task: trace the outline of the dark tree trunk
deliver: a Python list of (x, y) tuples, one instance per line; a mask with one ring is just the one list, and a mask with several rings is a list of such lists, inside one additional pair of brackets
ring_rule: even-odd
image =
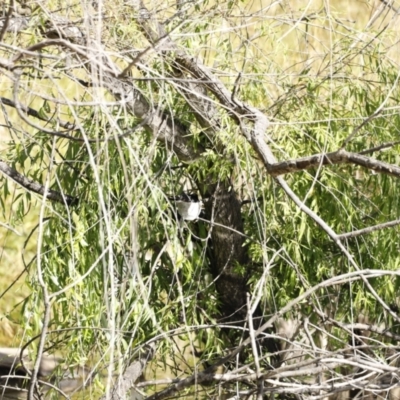
[(227, 183), (216, 186), (213, 195), (206, 204), (206, 209), (207, 219), (211, 220), (212, 237), (212, 258), (211, 262), (213, 275), (216, 279), (216, 286), (221, 303), (221, 314), (222, 318), (230, 320), (245, 320), (247, 311), (246, 308), (246, 294), (248, 290), (247, 279), (246, 275), (239, 272), (239, 265), (246, 268), (249, 260), (244, 244), (243, 229), (243, 223), (241, 215), (241, 203), (232, 187)]

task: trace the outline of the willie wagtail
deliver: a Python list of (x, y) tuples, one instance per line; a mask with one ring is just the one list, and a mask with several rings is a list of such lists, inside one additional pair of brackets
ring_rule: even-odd
[(196, 220), (199, 216), (202, 210), (202, 203), (199, 199), (198, 195), (194, 193), (189, 193), (183, 192), (182, 194), (172, 197), (168, 197), (176, 206), (177, 211), (183, 220), (191, 221)]

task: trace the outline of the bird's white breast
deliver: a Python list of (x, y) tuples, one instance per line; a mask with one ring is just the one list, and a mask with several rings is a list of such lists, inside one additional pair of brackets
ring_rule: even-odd
[(184, 220), (192, 221), (198, 218), (201, 211), (201, 202), (189, 202), (177, 201), (176, 204), (179, 213)]

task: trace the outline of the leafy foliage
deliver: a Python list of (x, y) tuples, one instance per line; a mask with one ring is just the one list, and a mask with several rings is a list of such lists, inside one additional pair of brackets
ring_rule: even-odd
[[(366, 280), (349, 278), (336, 284), (317, 285), (357, 270), (398, 271), (400, 260), (396, 227), (341, 240), (352, 259), (346, 256), (334, 240), (293, 202), (260, 162), (260, 156), (245, 133), (247, 121), (226, 106), (210, 88), (211, 82), (198, 81), (185, 70), (177, 71), (176, 57), (181, 50), (191, 58), (200, 60), (237, 100), (262, 111), (272, 120), (264, 139), (279, 160), (292, 160), (343, 149), (398, 166), (398, 64), (387, 55), (386, 43), (394, 32), (369, 31), (370, 40), (360, 38), (353, 29), (348, 36), (345, 16), (314, 9), (307, 18), (293, 15), (294, 20), (280, 23), (280, 11), (269, 3), (264, 14), (245, 2), (220, 3), (200, 2), (181, 11), (172, 4), (155, 4), (152, 10), (177, 47), (150, 43), (138, 18), (124, 11), (127, 4), (118, 1), (113, 5), (105, 4), (94, 28), (99, 27), (97, 59), (84, 56), (72, 39), (69, 46), (57, 43), (39, 48), (38, 57), (19, 61), (23, 71), (19, 77), (11, 69), (1, 83), (3, 97), (12, 97), (8, 85), (13, 85), (16, 116), (2, 107), (10, 139), (0, 158), (16, 170), (46, 187), (79, 200), (71, 206), (44, 201), (27, 191), (15, 198), (14, 223), (22, 222), (32, 202), (42, 207), (37, 256), (29, 271), (30, 296), (24, 306), (24, 329), (28, 340), (42, 331), (45, 296), (42, 280), (50, 296), (51, 317), (47, 344), (68, 352), (71, 360), (95, 358), (105, 354), (105, 360), (134, 357), (143, 344), (158, 339), (158, 361), (166, 370), (169, 363), (176, 362), (175, 371), (199, 371), (245, 338), (248, 321), (225, 327), (224, 296), (218, 283), (225, 273), (248, 290), (251, 303), (261, 291), (259, 315), (308, 318), (315, 327), (313, 337), (328, 333), (328, 350), (341, 352), (349, 340), (347, 333), (331, 322), (354, 323), (361, 314), (398, 332), (393, 313), (398, 304), (399, 274), (385, 273)], [(301, 201), (338, 235), (397, 219), (400, 212), (399, 177), (381, 174), (346, 162), (289, 173), (284, 177)], [(215, 259), (219, 250), (212, 235), (219, 229), (214, 217), (217, 188), (226, 187), (224, 194), (235, 193), (241, 203), (239, 220), (244, 223), (240, 235), (247, 261), (230, 260), (226, 269), (217, 270)], [(16, 32), (6, 32), (0, 48), (1, 57), (17, 57), (19, 48), (51, 39), (46, 31), (68, 9), (51, 2), (32, 11), (26, 42)], [(169, 198), (184, 190), (198, 190), (208, 202), (206, 219), (181, 224)], [(186, 83), (204, 84), (202, 96), (214, 110), (215, 126), (204, 127), (188, 98)], [(110, 76), (134, 87), (143, 99), (130, 107), (106, 86)], [(182, 130), (186, 146), (197, 156), (187, 163), (173, 149)], [(3, 210), (11, 193), (7, 179), (1, 182)], [(70, 15), (89, 17), (90, 12), (73, 4)], [(285, 312), (280, 311), (314, 287), (319, 288)], [(18, 102), (39, 112), (36, 119), (19, 110)], [(127, 78), (114, 71), (128, 67), (131, 75)], [(263, 358), (265, 369), (274, 363), (272, 355)], [(241, 362), (255, 362), (255, 355), (248, 353)], [(168, 125), (176, 136), (172, 139), (164, 132)], [(229, 226), (226, 235), (239, 232)]]

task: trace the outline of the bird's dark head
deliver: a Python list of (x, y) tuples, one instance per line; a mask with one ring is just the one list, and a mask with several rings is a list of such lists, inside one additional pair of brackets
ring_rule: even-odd
[(183, 192), (179, 195), (177, 195), (173, 197), (169, 197), (170, 200), (175, 201), (179, 201), (186, 202), (190, 203), (190, 202), (194, 203), (199, 202), (199, 197), (197, 193)]
[(183, 192), (177, 196), (172, 197), (168, 198), (175, 203), (176, 208), (179, 215), (182, 219), (191, 221), (196, 220), (199, 216), (201, 212), (202, 208), (202, 203), (199, 199), (197, 193), (189, 192)]

